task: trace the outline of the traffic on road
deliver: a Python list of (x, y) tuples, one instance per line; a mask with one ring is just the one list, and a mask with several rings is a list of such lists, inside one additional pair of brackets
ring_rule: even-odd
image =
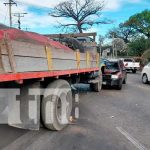
[(150, 150), (150, 4), (149, 0), (55, 0), (25, 0), (21, 1), (17, 0), (1, 0), (0, 5), (0, 150)]
[(150, 85), (142, 84), (140, 71), (136, 74), (128, 73), (128, 79), (126, 85), (122, 87), (121, 92), (111, 87), (104, 88), (100, 93), (90, 92), (90, 86), (84, 84), (80, 89), (81, 93), (80, 94), (80, 114), (79, 119), (75, 121), (63, 130), (64, 131), (58, 132), (48, 131), (42, 127), (39, 131), (34, 131), (22, 130), (11, 127), (7, 125), (0, 125), (0, 135), (8, 135), (6, 136), (0, 136), (0, 150), (32, 150), (39, 149), (37, 150), (57, 149), (64, 150), (68, 149), (72, 150), (77, 149), (91, 149), (95, 150), (99, 149), (104, 150), (133, 150), (142, 149), (146, 150), (150, 149), (150, 123), (149, 119), (150, 111), (149, 91)]

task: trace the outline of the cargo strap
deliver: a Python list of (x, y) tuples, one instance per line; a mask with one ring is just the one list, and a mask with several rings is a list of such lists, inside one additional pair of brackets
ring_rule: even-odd
[(100, 56), (98, 52), (96, 55), (96, 66), (99, 67), (100, 63), (99, 65), (100, 61)]
[(48, 69), (49, 71), (52, 70), (53, 66), (52, 65), (52, 52), (50, 47), (46, 46), (45, 48), (47, 59), (48, 65)]
[(79, 50), (76, 51), (76, 56), (77, 66), (78, 70), (80, 67), (80, 54)]
[(90, 68), (90, 61), (91, 59), (90, 54), (87, 50), (86, 55), (86, 62), (87, 68)]

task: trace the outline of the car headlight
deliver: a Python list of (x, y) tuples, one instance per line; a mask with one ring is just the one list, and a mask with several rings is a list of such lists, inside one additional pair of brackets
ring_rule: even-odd
[(118, 79), (120, 77), (117, 75), (112, 75), (111, 78), (114, 79)]

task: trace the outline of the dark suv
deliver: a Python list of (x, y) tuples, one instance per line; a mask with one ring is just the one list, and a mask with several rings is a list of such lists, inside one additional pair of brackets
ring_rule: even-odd
[(126, 70), (124, 66), (123, 61), (121, 60), (111, 59), (113, 60), (110, 60), (105, 63), (105, 67), (102, 73), (103, 73), (103, 85), (107, 85), (112, 86), (117, 88), (115, 89), (121, 90), (122, 88), (122, 84), (126, 84), (127, 75)]

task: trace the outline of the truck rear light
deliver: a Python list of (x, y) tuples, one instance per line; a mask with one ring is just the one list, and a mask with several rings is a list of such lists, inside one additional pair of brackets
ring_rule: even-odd
[(125, 66), (128, 66), (128, 63), (126, 63)]

